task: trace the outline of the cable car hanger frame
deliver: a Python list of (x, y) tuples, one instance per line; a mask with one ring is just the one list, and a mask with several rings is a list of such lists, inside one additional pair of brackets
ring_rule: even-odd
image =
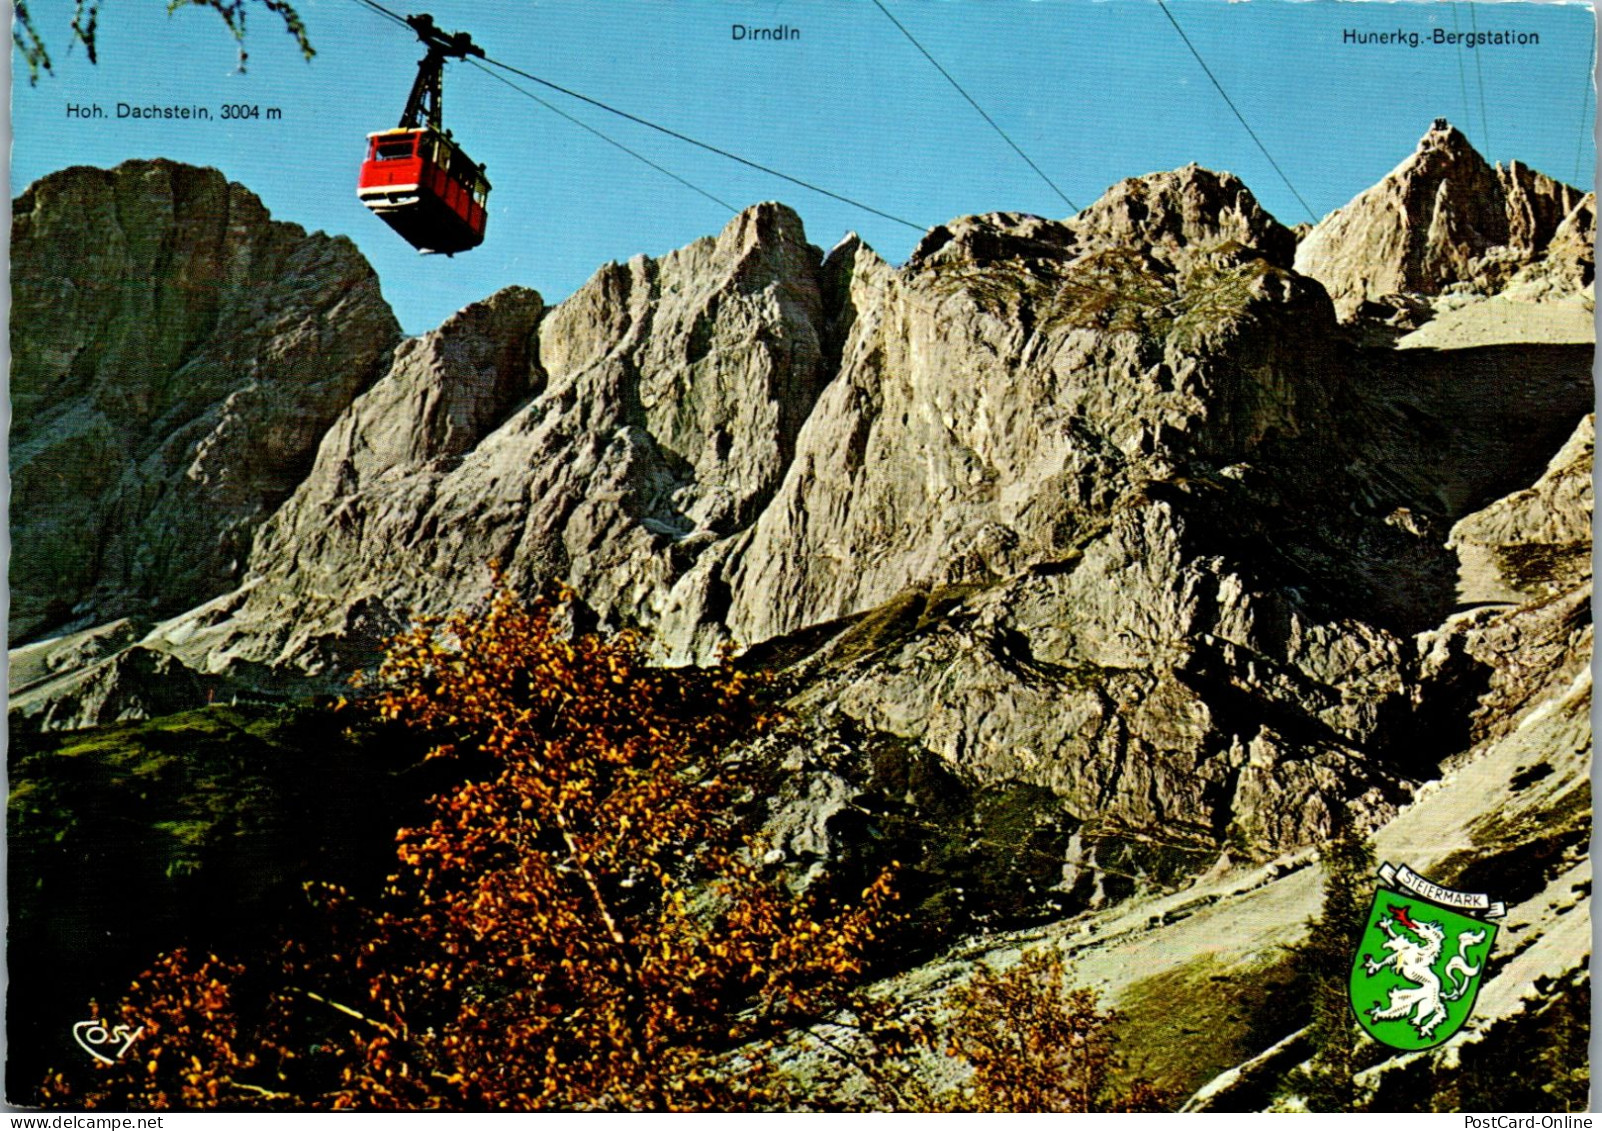
[(477, 247), (484, 240), (490, 185), (483, 166), (472, 161), (443, 124), (443, 70), (447, 59), (486, 56), (466, 32), (444, 33), (427, 13), (403, 17), (427, 48), (397, 128), (368, 134), (368, 150), (358, 178), (358, 199), (404, 239), (425, 254), (451, 255)]

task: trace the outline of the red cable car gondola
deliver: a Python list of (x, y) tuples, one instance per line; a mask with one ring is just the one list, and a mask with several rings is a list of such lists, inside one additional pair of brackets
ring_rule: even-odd
[(447, 36), (437, 29), (428, 14), (405, 17), (428, 48), (398, 128), (368, 134), (368, 148), (358, 181), (358, 198), (413, 246), (426, 253), (454, 254), (478, 246), (484, 239), (490, 186), (482, 165), (475, 164), (442, 127), (442, 76), (445, 59), (484, 55), (465, 32)]

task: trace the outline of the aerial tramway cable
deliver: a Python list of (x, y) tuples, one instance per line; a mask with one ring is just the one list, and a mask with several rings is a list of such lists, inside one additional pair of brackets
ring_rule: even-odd
[[(489, 70), (494, 68), (519, 77), (633, 123), (915, 231), (924, 232), (924, 226), (683, 133), (584, 94), (484, 54), (481, 60), (467, 60), (524, 96), (711, 201), (735, 211), (728, 203), (591, 126), (564, 112), (528, 90)], [(1319, 219), (1241, 112), (1164, 1), (1157, 4), (1222, 99), (1282, 181), (1315, 223)], [(1059, 197), (1077, 212), (1078, 208), (951, 75), (878, 0), (872, 1), (881, 11)], [(407, 19), (374, 0), (355, 0), (367, 8), (402, 27), (412, 28)], [(1481, 82), (1482, 129), (1485, 120)]]
[(1583, 91), (1582, 112), (1577, 140), (1574, 172), (1572, 180), (1579, 182), (1585, 138), (1592, 136), (1591, 131), (1587, 128), (1590, 116), (1595, 108), (1595, 92), (1593, 83), (1596, 61), (1596, 24), (1594, 15), (1588, 22), (1590, 30), (1586, 61), (1587, 68), (1585, 80), (1582, 84)]
[[(1478, 90), (1482, 128), (1482, 152), (1488, 161), (1491, 153), (1488, 120), (1485, 103), (1483, 75), (1480, 58), (1484, 54), (1483, 50), (1474, 51), (1476, 76)], [(1478, 42), (1476, 4), (1470, 3), (1471, 28)]]
[(1188, 36), (1170, 11), (1166, 0), (1157, 0), (1157, 4), (1236, 118), (1315, 224), (1320, 220), (1298, 191), (1232, 100)]
[(871, 0), (901, 33), (958, 92), (991, 127), (1029, 166), (1073, 212), (1077, 213), (1079, 208), (1057, 185), (1011, 138), (963, 87), (879, 0)]
[[(925, 227), (852, 198), (754, 161), (722, 148), (700, 140), (540, 77), (510, 64), (485, 56), (484, 63), (525, 79), (665, 135), (866, 212), (922, 233)], [(404, 18), (373, 0), (357, 0), (363, 5), (399, 23), (405, 23)], [(689, 183), (650, 162), (646, 163), (683, 184)], [(600, 131), (585, 127), (605, 138)]]
[(738, 213), (739, 209), (704, 189), (655, 162), (585, 122), (569, 114), (525, 88), (519, 86), (504, 76), (473, 60), (471, 64), (492, 78), (534, 101), (546, 109), (671, 179), (732, 213)]

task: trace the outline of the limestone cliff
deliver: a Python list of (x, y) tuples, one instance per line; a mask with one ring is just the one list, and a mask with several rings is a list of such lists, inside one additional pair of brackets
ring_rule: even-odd
[[(761, 203), (679, 252), (607, 265), (560, 305), (513, 286), (401, 345), (369, 274), (345, 244), (270, 224), (244, 189), (165, 163), (62, 174), (23, 196), (14, 451), (18, 638), (80, 628), (13, 653), (12, 725), (64, 730), (167, 712), (225, 695), (282, 696), (337, 689), (411, 618), (464, 606), (483, 594), (492, 560), (525, 592), (561, 578), (601, 624), (645, 627), (668, 663), (704, 662), (726, 645), (782, 681), (786, 722), (738, 754), (768, 787), (751, 801), (778, 865), (796, 885), (901, 861), (914, 914), (935, 941), (1033, 919), (1101, 988), (1134, 1004), (1172, 988), (1163, 978), (1252, 982), (1318, 909), (1310, 851), (1343, 819), (1375, 832), (1383, 850), (1446, 879), (1508, 892), (1523, 947), (1489, 983), (1483, 1035), (1520, 1015), (1519, 978), (1577, 976), (1587, 822), (1594, 199), (1516, 164), (1495, 169), (1443, 123), (1389, 177), (1297, 240), (1234, 176), (1193, 167), (1128, 179), (1068, 221), (997, 212), (941, 224), (896, 268), (854, 236), (823, 253), (786, 206)], [(1298, 1035), (1249, 1050), (1196, 1104), (1250, 1104), (1248, 1081), (1295, 1066)], [(84, 248), (55, 292), (42, 263), (51, 243)], [(211, 297), (198, 311), (147, 281), (157, 270)], [(83, 228), (117, 232), (103, 284)], [(905, 976), (893, 992), (917, 996), (942, 979), (938, 964)], [(1020, 939), (1003, 935), (956, 956), (1014, 952)], [(175, 613), (154, 628), (119, 614)]]
[[(1397, 294), (1438, 295), (1455, 286), (1484, 294), (1497, 292), (1521, 269), (1544, 255), (1561, 230), (1595, 223), (1576, 214), (1594, 215), (1594, 204), (1579, 191), (1516, 162), (1492, 168), (1456, 128), (1439, 118), (1413, 153), (1380, 182), (1322, 220), (1299, 242), (1295, 269), (1322, 282), (1344, 314), (1354, 311), (1366, 300)], [(1589, 282), (1594, 266), (1585, 269), (1578, 285)], [(1579, 254), (1594, 265), (1589, 248)]]
[(721, 234), (654, 261), (643, 257), (604, 268), (579, 292), (549, 313), (532, 292), (501, 292), (398, 351), (391, 371), (334, 425), (308, 478), (257, 541), (250, 585), (224, 620), (174, 626), (188, 655), (215, 669), (249, 661), (331, 674), (368, 661), (377, 642), (416, 615), (461, 606), (481, 594), (493, 559), (521, 586), (562, 576), (611, 619), (654, 624), (674, 582), (706, 547), (747, 527), (768, 505), (784, 476), (823, 379), (826, 335), (820, 254), (806, 243), (793, 211), (764, 204), (742, 214)]
[(215, 172), (159, 161), (126, 163), (112, 170), (69, 168), (31, 185), (14, 204), (11, 246), (11, 641), (131, 615), (150, 619), (192, 606), (240, 582), (254, 531), (304, 478), (325, 428), (378, 373), (400, 335), (372, 271), (350, 242), (272, 220), (254, 195)]
[[(194, 694), (219, 678), (260, 694), (299, 680), (333, 690), (411, 618), (464, 606), (482, 593), (492, 560), (521, 588), (563, 578), (603, 621), (651, 629), (669, 662), (703, 662), (726, 643), (783, 658), (806, 687), (796, 743), (829, 745), (847, 731), (913, 746), (978, 787), (1043, 789), (1078, 845), (1063, 858), (1095, 888), (1109, 861), (1155, 839), (1197, 864), (1231, 843), (1258, 855), (1318, 840), (1341, 807), (1383, 821), (1454, 747), (1434, 718), (1468, 708), (1476, 678), (1461, 658), (1441, 669), (1420, 662), (1407, 638), (1438, 623), (1457, 603), (1456, 560), (1443, 544), (1453, 521), (1530, 481), (1591, 402), (1583, 348), (1372, 349), (1352, 342), (1322, 286), (1292, 269), (1297, 243), (1236, 178), (1193, 167), (1123, 181), (1069, 222), (998, 212), (934, 228), (898, 270), (852, 236), (826, 255), (808, 244), (796, 214), (772, 203), (744, 211), (721, 234), (664, 257), (608, 266), (557, 308), (516, 287), (490, 297), (395, 351), (386, 374), (333, 420), (302, 483), (257, 534), (243, 586), (157, 627), (141, 645), (195, 670)], [(17, 688), (13, 716), (56, 728), (138, 709), (138, 664), (115, 656)], [(1454, 131), (1435, 130), (1393, 180), (1451, 186), (1465, 174), (1503, 185)], [(1554, 244), (1575, 213), (1548, 184), (1512, 169), (1521, 220), (1496, 237)], [(1529, 394), (1515, 404), (1499, 392), (1517, 369)]]

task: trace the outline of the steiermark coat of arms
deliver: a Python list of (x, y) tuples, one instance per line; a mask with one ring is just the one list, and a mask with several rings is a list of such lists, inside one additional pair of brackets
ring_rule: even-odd
[(1457, 1032), (1470, 1016), (1498, 927), (1488, 920), (1503, 917), (1504, 907), (1487, 896), (1444, 888), (1402, 866), (1386, 864), (1379, 869), (1380, 879), (1362, 938), (1354, 958), (1350, 982), (1350, 1001), (1361, 1027), (1377, 1041), (1397, 1049), (1416, 1050), (1438, 1046)]

